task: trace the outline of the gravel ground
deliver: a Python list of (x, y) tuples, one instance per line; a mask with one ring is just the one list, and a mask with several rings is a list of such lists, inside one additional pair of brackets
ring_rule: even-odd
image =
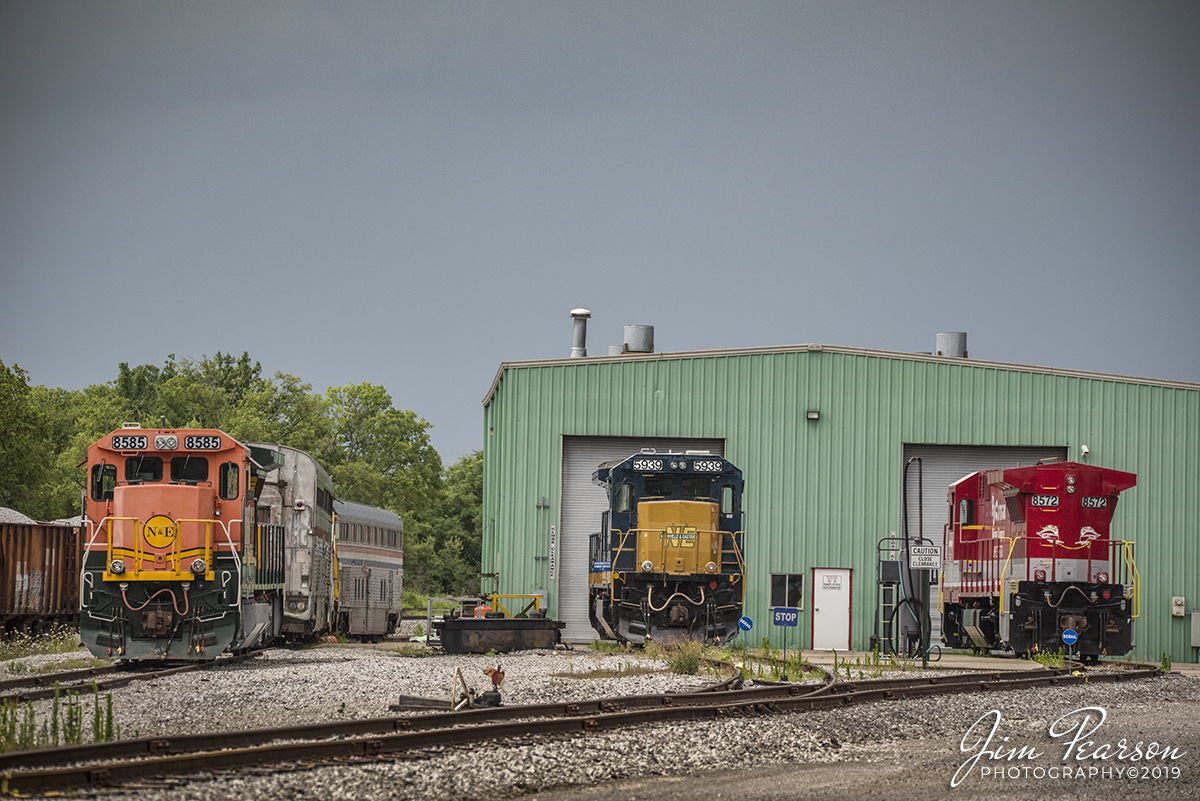
[[(692, 725), (658, 724), (630, 730), (535, 742), (512, 742), (467, 749), (435, 749), (391, 761), (179, 779), (89, 792), (108, 798), (192, 800), (249, 797), (264, 801), (304, 796), (335, 799), (490, 799), (621, 780), (588, 793), (600, 799), (608, 786), (614, 798), (662, 797), (664, 792), (651, 777), (697, 777), (682, 798), (704, 793), (713, 776), (792, 776), (794, 771), (826, 770), (848, 782), (858, 769), (882, 775), (915, 761), (921, 753), (934, 759), (926, 774), (936, 792), (950, 792), (951, 775), (967, 756), (958, 750), (966, 730), (991, 709), (1003, 714), (998, 735), (1018, 746), (1031, 745), (1046, 754), (1029, 765), (1060, 766), (1063, 740), (1049, 738), (1048, 729), (1058, 717), (1085, 706), (1103, 707), (1110, 716), (1094, 741), (1164, 742), (1190, 752), (1167, 765), (1182, 769), (1179, 780), (1098, 785), (1072, 796), (1076, 784), (1040, 788), (1031, 798), (1095, 797), (1099, 794), (1169, 798), (1200, 798), (1200, 678), (1170, 676), (1135, 683), (1086, 685), (987, 695), (950, 696), (821, 712), (736, 719)], [(696, 689), (716, 680), (707, 676), (682, 677), (663, 672), (623, 677), (581, 678), (579, 674), (619, 670), (644, 661), (634, 657), (575, 652), (536, 652), (500, 657), (437, 656), (414, 659), (384, 650), (333, 646), (299, 651), (274, 650), (259, 659), (214, 671), (185, 674), (114, 691), (114, 706), (125, 735), (164, 735), (385, 716), (398, 694), (446, 698), (455, 666), (477, 691), (488, 686), (482, 669), (501, 663), (506, 674), (505, 703), (517, 704)], [(993, 795), (996, 787), (980, 777), (983, 760), (955, 792), (965, 797)], [(799, 787), (784, 777), (779, 794), (745, 797), (801, 797)], [(902, 783), (873, 797), (900, 797)], [(1129, 766), (1115, 759), (1095, 764), (1105, 768)], [(853, 793), (832, 792), (840, 797), (859, 797)]]

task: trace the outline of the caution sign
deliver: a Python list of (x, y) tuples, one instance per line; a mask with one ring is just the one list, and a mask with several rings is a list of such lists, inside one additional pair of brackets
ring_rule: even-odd
[(149, 547), (157, 549), (164, 549), (170, 547), (178, 537), (178, 525), (170, 518), (164, 515), (155, 515), (146, 522), (143, 531), (143, 537)]
[(941, 546), (909, 546), (909, 566), (914, 569), (929, 570), (940, 570), (942, 561)]

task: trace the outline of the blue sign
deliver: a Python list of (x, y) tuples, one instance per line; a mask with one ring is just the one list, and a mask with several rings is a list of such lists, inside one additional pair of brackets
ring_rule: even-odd
[(611, 571), (611, 562), (607, 561), (595, 561), (593, 564), (593, 572), (600, 571)]
[(783, 626), (794, 627), (798, 625), (799, 609), (792, 607), (776, 607), (773, 609), (774, 615), (774, 625), (779, 626)]
[(744, 632), (749, 632), (753, 626), (753, 622), (751, 618), (747, 616), (742, 616), (738, 622), (739, 629)]
[(1063, 642), (1069, 646), (1074, 644), (1078, 641), (1079, 635), (1074, 629), (1067, 629), (1061, 634)]

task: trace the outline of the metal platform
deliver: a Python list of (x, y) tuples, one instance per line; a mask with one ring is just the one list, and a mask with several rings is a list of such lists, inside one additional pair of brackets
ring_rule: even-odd
[(445, 652), (454, 654), (473, 653), (506, 652), (536, 649), (552, 649), (560, 642), (561, 632), (566, 623), (546, 618), (468, 618), (458, 617), (433, 622)]

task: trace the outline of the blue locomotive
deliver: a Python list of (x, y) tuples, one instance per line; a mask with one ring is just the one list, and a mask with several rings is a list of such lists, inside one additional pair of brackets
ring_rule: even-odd
[(607, 492), (608, 510), (603, 513), (600, 532), (590, 537), (589, 618), (601, 637), (638, 644), (651, 640), (693, 639), (723, 643), (735, 637), (744, 602), (745, 569), (741, 471), (729, 461), (708, 452), (662, 453), (646, 449), (621, 461), (600, 464), (592, 479)]

